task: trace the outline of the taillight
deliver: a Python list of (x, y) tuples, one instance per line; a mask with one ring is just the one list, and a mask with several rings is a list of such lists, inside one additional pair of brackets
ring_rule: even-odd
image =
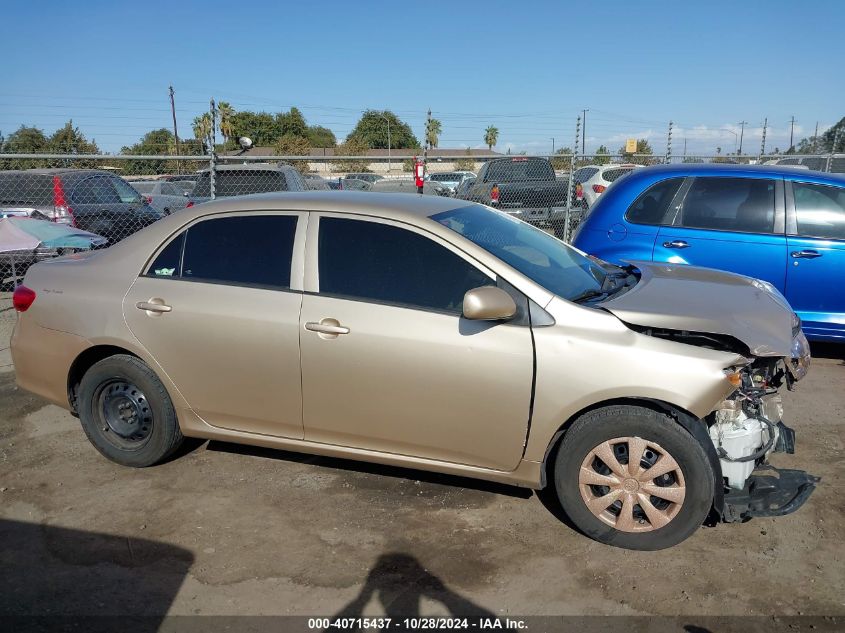
[(597, 184), (591, 185), (593, 190), (596, 194), (600, 194), (606, 190), (606, 186), (601, 185)]
[(583, 196), (583, 186), (581, 183), (577, 183), (575, 189), (575, 194), (577, 199), (581, 199)]
[(500, 197), (500, 192), (498, 184), (494, 184), (491, 190), (491, 204), (495, 204), (499, 203)]
[(145, 196), (144, 199), (146, 204), (148, 205), (152, 205), (153, 200), (151, 196)]
[(194, 204), (195, 204), (193, 200), (189, 200), (185, 208), (189, 208), (194, 206)]
[(54, 210), (52, 220), (53, 222), (69, 224), (75, 227), (75, 221), (71, 207), (68, 204), (66, 198), (62, 181), (58, 176), (53, 176)]
[(20, 312), (26, 312), (36, 299), (36, 293), (26, 286), (20, 285), (15, 290), (12, 296), (14, 309)]

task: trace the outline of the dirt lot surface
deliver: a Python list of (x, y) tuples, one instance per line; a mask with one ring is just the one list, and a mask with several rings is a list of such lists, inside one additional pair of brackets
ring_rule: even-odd
[[(627, 552), (594, 543), (566, 526), (532, 493), (514, 488), (425, 473), (214, 443), (198, 445), (179, 458), (152, 469), (134, 470), (110, 464), (89, 445), (75, 417), (17, 389), (7, 348), (0, 356), (0, 613), (169, 614), (382, 614), (404, 609), (429, 614), (472, 611), (496, 614), (845, 615), (845, 496), (837, 492), (845, 474), (842, 425), (845, 420), (845, 347), (819, 346), (810, 376), (786, 400), (787, 417), (799, 433), (796, 456), (776, 455), (776, 465), (802, 467), (824, 478), (806, 507), (791, 516), (702, 529), (680, 546), (661, 552)], [(7, 299), (0, 302), (0, 349), (7, 347), (14, 315)]]

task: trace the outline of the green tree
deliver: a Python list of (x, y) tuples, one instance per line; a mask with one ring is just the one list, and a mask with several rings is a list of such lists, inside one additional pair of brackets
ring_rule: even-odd
[(50, 138), (48, 143), (49, 151), (57, 153), (84, 154), (95, 154), (100, 153), (95, 141), (89, 142), (81, 132), (78, 127), (73, 126), (72, 120), (69, 120), (64, 126), (56, 131)]
[(307, 124), (300, 110), (293, 106), (287, 113), (279, 113), (275, 115), (277, 121), (279, 125), (281, 133), (280, 137), (286, 135), (291, 135), (303, 138), (307, 138)]
[(210, 151), (212, 130), (213, 126), (212, 119), (210, 113), (205, 113), (196, 117), (195, 117), (192, 123), (192, 128), (195, 138), (202, 143), (205, 151)]
[(499, 132), (498, 128), (491, 124), (486, 128), (484, 136), (484, 142), (488, 147), (491, 152), (493, 148), (497, 144), (498, 140)]
[[(827, 130), (822, 134), (818, 136), (811, 136), (803, 139), (799, 142), (795, 151), (791, 148), (786, 153), (808, 154), (821, 153), (841, 152), (845, 151), (845, 116), (840, 121)], [(835, 148), (833, 146), (838, 132), (838, 142)]]
[(600, 145), (596, 151), (593, 163), (597, 165), (604, 165), (610, 163), (610, 153), (608, 149), (605, 145)]
[(234, 129), (232, 119), (235, 114), (234, 108), (227, 102), (220, 102), (218, 105), (219, 127), (225, 145), (233, 136)]
[(647, 165), (654, 164), (656, 163), (655, 159), (650, 157), (654, 152), (647, 139), (638, 139), (636, 145), (636, 151), (634, 154), (626, 152), (624, 146), (619, 148), (618, 153), (622, 156), (624, 161), (629, 163)]
[[(136, 143), (130, 146), (124, 146), (121, 150), (122, 155), (163, 155), (161, 160), (130, 160), (120, 161), (120, 166), (125, 174), (162, 174), (178, 170), (175, 162), (164, 157), (175, 153), (175, 137), (167, 128), (161, 128), (147, 133)], [(185, 146), (184, 141), (179, 149), (184, 152)]]
[(338, 143), (334, 134), (329, 128), (319, 126), (309, 126), (307, 129), (306, 135), (311, 147), (318, 148), (328, 148), (333, 147)]
[[(335, 156), (366, 156), (369, 146), (360, 138), (350, 135), (346, 141), (335, 148)], [(362, 172), (369, 171), (369, 161), (366, 159), (357, 160), (353, 159), (342, 159), (333, 161), (333, 165), (336, 170), (346, 172), (355, 171)]]
[(568, 171), (570, 169), (571, 161), (571, 157), (573, 153), (571, 147), (563, 147), (556, 150), (555, 154), (561, 156), (561, 158), (555, 157), (551, 159), (552, 168), (556, 170), (564, 170)]
[(264, 112), (238, 111), (232, 117), (232, 138), (237, 139), (241, 137), (249, 137), (255, 146), (272, 146), (282, 135), (282, 126), (274, 115)]
[(426, 123), (425, 139), (430, 149), (438, 146), (439, 136), (442, 132), (442, 123), (437, 118), (429, 118)]
[(390, 121), (390, 145), (392, 149), (415, 149), (420, 147), (419, 141), (414, 135), (409, 125), (401, 120), (392, 112), (388, 110), (381, 111), (367, 110), (363, 114), (354, 128), (347, 137), (347, 142), (354, 138), (361, 142), (371, 149), (386, 149), (388, 145), (387, 123), (385, 118)]
[[(49, 151), (49, 140), (40, 128), (23, 126), (8, 136), (3, 145), (3, 153), (9, 153), (28, 154), (45, 153)], [(0, 161), (0, 169), (26, 169), (48, 166), (47, 160), (9, 159)]]
[[(274, 147), (276, 156), (308, 156), (311, 152), (311, 146), (306, 138), (291, 133), (287, 133), (280, 138), (276, 143)], [(299, 172), (304, 174), (309, 172), (309, 162), (306, 160), (291, 161), (292, 166), (296, 168)]]

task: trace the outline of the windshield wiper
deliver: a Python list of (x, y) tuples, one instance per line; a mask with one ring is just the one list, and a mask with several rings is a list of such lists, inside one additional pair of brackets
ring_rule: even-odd
[(607, 296), (609, 294), (606, 292), (594, 289), (588, 289), (571, 299), (572, 302), (578, 303), (590, 299)]

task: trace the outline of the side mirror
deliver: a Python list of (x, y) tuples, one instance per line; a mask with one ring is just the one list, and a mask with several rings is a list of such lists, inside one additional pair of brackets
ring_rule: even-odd
[(477, 320), (504, 320), (512, 318), (516, 313), (517, 307), (512, 297), (506, 291), (494, 286), (484, 286), (466, 291), (463, 303), (463, 316), (468, 319)]

